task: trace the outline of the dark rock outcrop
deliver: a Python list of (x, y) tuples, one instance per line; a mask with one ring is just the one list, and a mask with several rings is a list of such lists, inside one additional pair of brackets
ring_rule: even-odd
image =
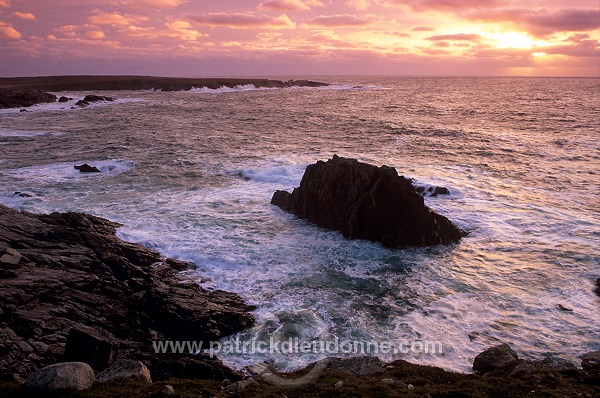
[(89, 102), (87, 102), (82, 100), (78, 100), (75, 105), (81, 107), (85, 107), (89, 105)]
[(80, 362), (66, 362), (47, 366), (32, 373), (27, 380), (26, 387), (31, 389), (44, 391), (61, 390), (85, 390), (91, 388), (95, 380), (95, 375), (92, 369), (88, 364)]
[(62, 103), (70, 101), (69, 100), (69, 98), (64, 96), (61, 96), (58, 100), (58, 102)]
[(485, 374), (497, 370), (507, 368), (513, 368), (518, 364), (519, 360), (517, 353), (512, 350), (507, 344), (501, 344), (501, 345), (489, 348), (476, 356), (473, 362), (473, 370), (479, 374)]
[(89, 165), (86, 163), (82, 164), (84, 165), (78, 165), (80, 166), (75, 165), (74, 167), (77, 171), (78, 170), (83, 173), (99, 173), (102, 171), (97, 168), (97, 167)]
[(425, 205), (422, 197), (416, 193), (409, 180), (397, 174), (396, 169), (386, 166), (378, 167), (335, 155), (326, 162), (320, 161), (307, 167), (299, 187), (294, 189), (291, 194), (285, 191), (277, 191), (273, 196), (271, 203), (303, 219), (307, 219), (321, 227), (341, 231), (344, 236), (351, 239), (366, 239), (379, 242), (388, 247), (394, 248), (447, 244), (457, 241), (466, 234), (447, 218), (433, 211)]
[(36, 104), (54, 102), (58, 99), (55, 95), (38, 90), (26, 89), (0, 89), (0, 109), (9, 108), (28, 107)]
[(71, 344), (78, 348), (84, 341), (93, 342), (97, 349), (90, 348), (86, 360), (99, 367), (99, 361), (110, 362), (110, 344), (115, 351), (114, 360), (129, 359), (142, 361), (158, 380), (168, 377), (223, 378), (234, 380), (240, 376), (207, 355), (175, 354), (156, 354), (152, 342), (156, 340), (175, 340), (214, 341), (250, 326), (254, 320), (249, 308), (237, 295), (222, 291), (206, 291), (182, 277), (156, 252), (139, 245), (122, 241), (114, 235), (119, 224), (104, 219), (80, 213), (37, 215), (0, 206), (0, 253), (13, 249), (22, 256), (17, 264), (0, 264), (0, 379), (20, 379), (43, 366), (63, 361), (74, 355)]
[(595, 286), (596, 284), (595, 292), (599, 297), (600, 295), (600, 279), (599, 277), (596, 281)]
[(91, 95), (86, 95), (83, 99), (83, 101), (88, 103), (100, 101), (110, 101), (108, 102), (114, 101), (114, 98), (105, 96)]

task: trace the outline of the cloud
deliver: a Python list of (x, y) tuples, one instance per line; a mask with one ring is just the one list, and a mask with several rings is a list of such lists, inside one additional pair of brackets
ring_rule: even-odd
[(345, 5), (351, 8), (358, 10), (365, 10), (371, 5), (371, 1), (369, 0), (349, 0), (345, 2)]
[(103, 32), (99, 30), (91, 30), (86, 32), (86, 35), (88, 38), (100, 40), (100, 39), (104, 39), (106, 37), (104, 33), (105, 32)]
[(512, 24), (527, 30), (530, 33), (539, 36), (543, 36), (559, 32), (573, 32), (594, 30), (599, 28), (600, 24), (600, 10), (596, 9), (565, 9), (554, 11), (543, 9), (531, 10), (533, 9), (500, 9), (496, 10), (481, 10), (466, 14), (465, 17), (473, 20), (489, 22), (503, 22)]
[(482, 37), (477, 34), (450, 34), (446, 35), (438, 35), (427, 37), (426, 40), (433, 41), (460, 41), (477, 42), (481, 41)]
[(193, 21), (215, 27), (226, 27), (234, 29), (250, 29), (254, 28), (281, 29), (294, 29), (295, 25), (285, 13), (277, 17), (272, 17), (264, 15), (260, 15), (250, 12), (248, 13), (213, 13), (197, 15), (188, 15), (187, 18)]
[(305, 11), (309, 10), (313, 7), (322, 7), (323, 5), (320, 1), (314, 0), (268, 0), (261, 3), (256, 7), (259, 9), (264, 10), (281, 12), (296, 11)]
[(437, 30), (433, 27), (427, 26), (419, 26), (421, 27), (416, 27), (410, 30), (417, 32), (428, 32)]
[(16, 17), (21, 19), (34, 21), (36, 19), (35, 15), (31, 13), (15, 12), (11, 14)]
[(343, 15), (326, 15), (318, 16), (311, 20), (307, 22), (306, 21), (306, 25), (321, 27), (349, 27), (362, 26), (367, 25), (378, 19), (372, 14), (361, 17), (353, 15), (345, 14)]
[(88, 22), (92, 24), (105, 25), (122, 26), (133, 25), (142, 21), (148, 20), (148, 17), (138, 17), (129, 15), (125, 16), (120, 14), (116, 12), (108, 13), (97, 10), (95, 15), (88, 18)]
[(8, 39), (17, 40), (22, 38), (22, 34), (11, 26), (12, 25), (2, 22), (0, 22), (0, 39)]
[(11, 4), (10, 1), (11, 0), (0, 0), (0, 7), (9, 8)]
[(177, 7), (185, 2), (184, 0), (112, 0), (107, 3), (111, 4), (136, 8), (164, 9), (165, 8), (173, 8)]
[(475, 9), (488, 8), (498, 4), (500, 0), (386, 0), (380, 2), (384, 5), (391, 6), (408, 6), (414, 10), (423, 11), (428, 11), (432, 10), (437, 11), (459, 11), (469, 9)]

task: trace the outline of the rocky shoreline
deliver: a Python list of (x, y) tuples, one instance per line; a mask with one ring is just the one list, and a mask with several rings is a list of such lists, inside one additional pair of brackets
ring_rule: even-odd
[(193, 264), (163, 257), (158, 253), (139, 245), (121, 241), (115, 234), (118, 224), (101, 218), (79, 213), (39, 215), (19, 211), (0, 205), (0, 379), (22, 381), (36, 369), (59, 362), (70, 361), (84, 361), (101, 370), (117, 359), (133, 359), (144, 362), (151, 369), (156, 379), (175, 377), (227, 378), (236, 379), (240, 376), (216, 360), (202, 355), (167, 355), (154, 353), (152, 343), (156, 340), (178, 340), (213, 341), (251, 326), (254, 321), (250, 307), (238, 295), (218, 290), (209, 292), (181, 276), (178, 271), (192, 268)]
[[(597, 397), (600, 393), (600, 352), (587, 353), (577, 365), (555, 359), (532, 361), (520, 359), (517, 353), (505, 345), (491, 348), (473, 359), (474, 374), (460, 374), (433, 367), (412, 364), (401, 360), (385, 364), (375, 357), (329, 358), (293, 373), (282, 374), (261, 363), (236, 372), (204, 354), (158, 354), (153, 350), (152, 341), (214, 341), (253, 325), (252, 308), (237, 295), (221, 291), (206, 291), (180, 273), (195, 267), (191, 263), (165, 258), (145, 247), (120, 240), (115, 234), (118, 224), (105, 219), (81, 213), (55, 213), (44, 215), (22, 212), (0, 205), (0, 397), (155, 397), (168, 396), (191, 397), (219, 396), (228, 397), (308, 397), (331, 396), (366, 397)], [(83, 386), (86, 390), (50, 390), (38, 387), (49, 386)]]
[(180, 78), (145, 76), (90, 76), (54, 76), (30, 77), (0, 78), (0, 89), (30, 89), (56, 92), (65, 91), (93, 91), (142, 90), (185, 91), (195, 88), (202, 88), (217, 89), (223, 87), (231, 88), (242, 85), (253, 85), (258, 88), (314, 87), (320, 87), (329, 85), (325, 83), (306, 80), (293, 80), (283, 81), (270, 79), (248, 78)]

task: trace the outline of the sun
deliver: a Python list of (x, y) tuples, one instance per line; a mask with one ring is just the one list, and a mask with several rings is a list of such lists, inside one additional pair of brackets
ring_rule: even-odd
[(525, 33), (509, 32), (507, 33), (503, 33), (491, 36), (495, 43), (495, 47), (500, 49), (504, 48), (527, 49), (534, 47), (534, 42), (530, 36)]

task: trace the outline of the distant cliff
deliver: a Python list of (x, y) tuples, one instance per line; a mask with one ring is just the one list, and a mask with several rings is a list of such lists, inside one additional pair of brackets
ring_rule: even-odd
[(267, 79), (241, 78), (178, 78), (143, 76), (83, 76), (55, 76), (33, 77), (0, 78), (0, 88), (7, 88), (32, 89), (57, 92), (62, 91), (113, 90), (147, 90), (151, 89), (169, 91), (189, 90), (193, 88), (204, 88), (215, 89), (223, 87), (233, 87), (241, 85), (253, 85), (257, 87), (275, 88), (296, 87), (319, 87), (329, 85), (324, 83), (306, 80), (293, 80), (283, 81)]

